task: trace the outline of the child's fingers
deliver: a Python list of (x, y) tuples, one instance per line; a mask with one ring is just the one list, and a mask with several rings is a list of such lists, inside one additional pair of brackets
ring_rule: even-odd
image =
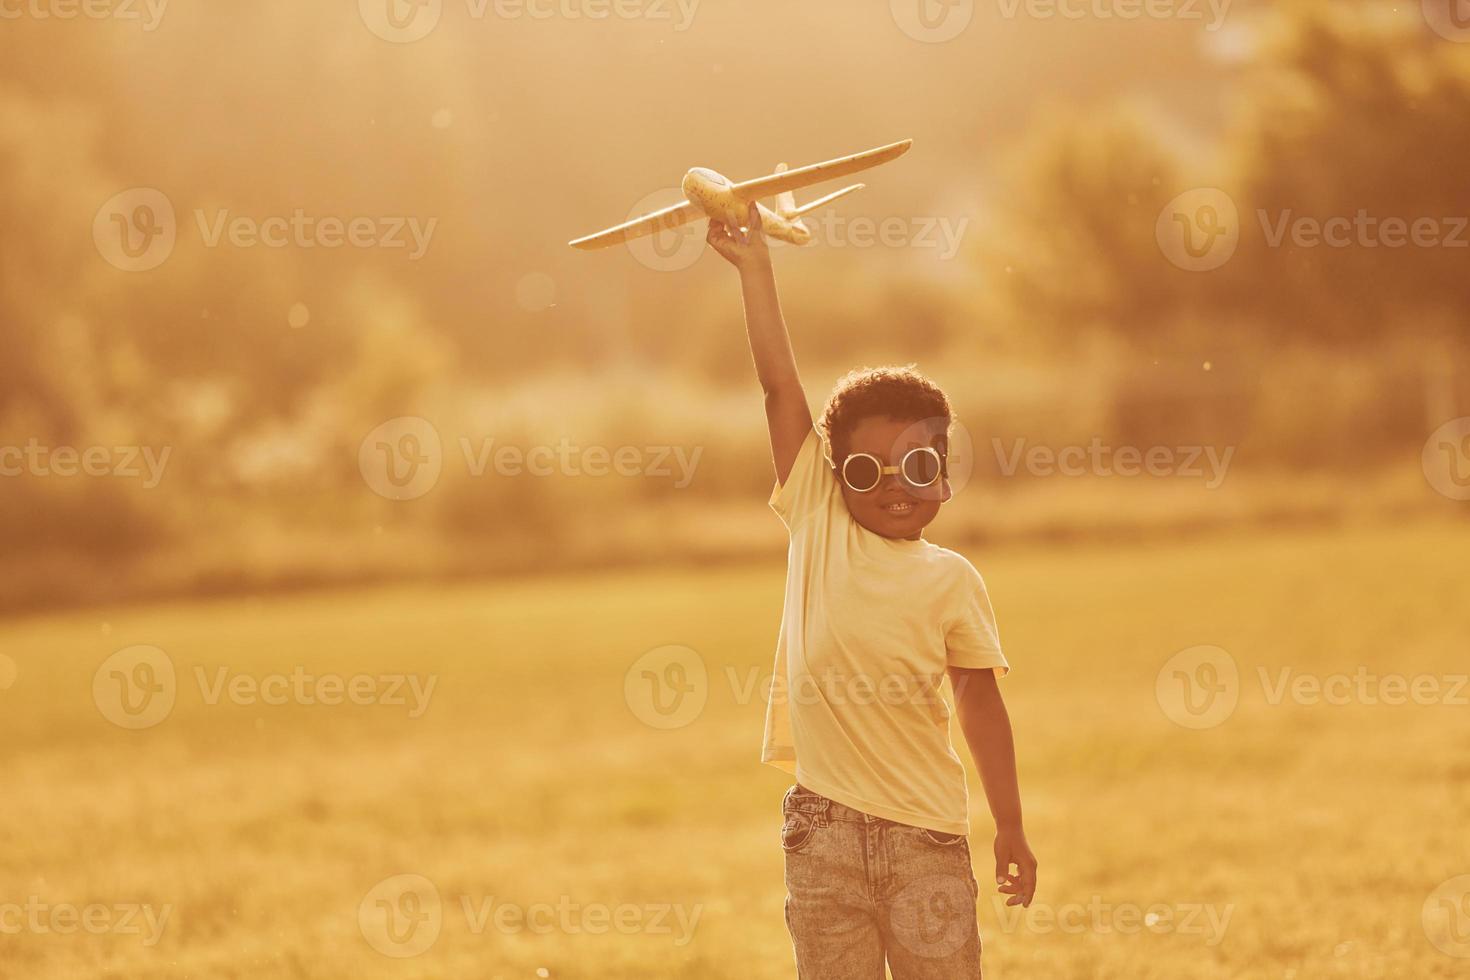
[(732, 254), (731, 248), (732, 240), (724, 225), (718, 221), (711, 220), (706, 238), (708, 244), (724, 257), (731, 258)]
[(753, 201), (748, 204), (748, 224), (752, 234), (761, 231), (763, 223), (759, 207), (757, 202)]
[(1021, 897), (1025, 906), (1029, 907), (1034, 896), (1037, 882), (1037, 870), (1034, 861), (1026, 861), (1020, 867), (1019, 883)]

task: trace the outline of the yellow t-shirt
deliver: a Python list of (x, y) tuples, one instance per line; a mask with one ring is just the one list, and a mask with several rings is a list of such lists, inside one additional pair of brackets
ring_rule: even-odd
[(940, 690), (948, 666), (995, 669), (1000, 676), (1010, 669), (1000, 647), (993, 611), (981, 576), (963, 556), (923, 540), (893, 540), (867, 530), (851, 517), (815, 428), (803, 442), (785, 485), (776, 485), (769, 502), (790, 532), (785, 600), (766, 718), (762, 760), (793, 774), (802, 786), (855, 809), (897, 822), (957, 834), (969, 833), (967, 785), (963, 767), (950, 739), (950, 710)]

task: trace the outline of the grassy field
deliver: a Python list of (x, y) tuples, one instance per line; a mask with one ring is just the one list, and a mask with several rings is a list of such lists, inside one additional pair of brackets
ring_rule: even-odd
[[(138, 606), (12, 620), (0, 626), (0, 752), (5, 772), (0, 850), (0, 976), (21, 978), (414, 977), (772, 978), (794, 976), (781, 914), (780, 773), (756, 762), (763, 709), (758, 682), (770, 668), (782, 570), (765, 566)], [(1029, 919), (1011, 920), (981, 891), (988, 978), (1463, 977), (1470, 944), (1432, 944), (1423, 909), (1438, 885), (1470, 871), (1470, 691), (1452, 689), (1470, 665), (1470, 525), (1428, 524), (1200, 538), (1190, 543), (1004, 550), (972, 556), (989, 581), (1014, 673), (1004, 682), (1017, 732), (1030, 838), (1041, 859), (1042, 886)], [(1238, 707), (1215, 726), (1196, 730), (1171, 722), (1158, 677), (1171, 655), (1202, 644), (1224, 648), (1239, 669)], [(707, 673), (702, 711), (662, 730), (624, 692), (629, 669), (646, 652), (672, 643), (695, 650)], [(166, 652), (177, 682), (172, 708), (148, 728), (122, 728), (113, 683), (160, 681), (108, 657), (138, 644)], [(251, 695), (250, 683), (299, 672), (317, 678), (390, 677), (357, 704), (311, 704), (294, 688), (274, 705)], [(1390, 705), (1365, 674), (1429, 678), (1445, 703)], [(1276, 693), (1282, 670), (1351, 687), (1344, 705)], [(972, 774), (973, 844), (983, 885), (991, 827)], [(389, 691), (393, 674), (435, 684), (421, 713), (408, 686)], [(94, 917), (92, 928), (67, 932), (69, 910)], [(390, 934), (378, 898), (406, 916)]]

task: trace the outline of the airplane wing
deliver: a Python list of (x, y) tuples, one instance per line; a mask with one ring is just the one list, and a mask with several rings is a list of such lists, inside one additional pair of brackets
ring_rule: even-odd
[(680, 226), (705, 216), (697, 206), (686, 201), (639, 217), (600, 232), (573, 240), (569, 244), (574, 248), (589, 250), (606, 247)]
[(905, 153), (913, 145), (910, 139), (851, 155), (738, 183), (731, 187), (736, 196), (745, 201), (774, 196), (827, 180), (852, 174), (892, 161)]

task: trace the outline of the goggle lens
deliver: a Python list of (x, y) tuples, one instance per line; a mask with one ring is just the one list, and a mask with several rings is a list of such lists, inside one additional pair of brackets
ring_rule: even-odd
[(867, 492), (877, 487), (882, 478), (881, 465), (877, 459), (864, 453), (847, 457), (843, 467), (843, 477), (849, 487), (858, 492)]
[(938, 479), (940, 474), (940, 460), (937, 453), (931, 449), (920, 449), (907, 454), (902, 463), (903, 476), (910, 483), (919, 487), (928, 486)]

